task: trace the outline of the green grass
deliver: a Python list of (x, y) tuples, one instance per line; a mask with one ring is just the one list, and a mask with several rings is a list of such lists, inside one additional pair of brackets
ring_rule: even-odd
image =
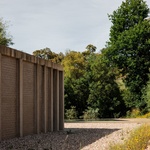
[(150, 126), (149, 124), (145, 124), (141, 126), (133, 131), (130, 136), (123, 144), (119, 144), (111, 145), (109, 150), (145, 150), (147, 146), (148, 142), (150, 139)]
[(150, 112), (149, 112), (144, 115), (137, 117), (140, 118), (150, 118)]

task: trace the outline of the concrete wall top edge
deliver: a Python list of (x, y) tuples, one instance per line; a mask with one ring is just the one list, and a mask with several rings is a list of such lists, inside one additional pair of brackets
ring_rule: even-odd
[(0, 52), (3, 56), (4, 55), (11, 57), (14, 57), (18, 59), (23, 59), (23, 61), (25, 61), (41, 65), (56, 69), (62, 71), (63, 71), (63, 66), (59, 64), (56, 64), (50, 61), (51, 60), (46, 60), (39, 58), (36, 57), (32, 55), (22, 52), (12, 48), (0, 45)]

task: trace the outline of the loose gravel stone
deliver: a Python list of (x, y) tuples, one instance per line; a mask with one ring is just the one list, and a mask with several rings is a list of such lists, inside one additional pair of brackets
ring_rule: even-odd
[(50, 132), (45, 134), (43, 133), (36, 135), (32, 135), (26, 136), (22, 138), (15, 138), (8, 140), (4, 140), (0, 142), (0, 150), (108, 150), (109, 145), (115, 143), (123, 142), (129, 136), (131, 131), (136, 128), (140, 126), (142, 123), (136, 122), (119, 121), (108, 122), (110, 121), (102, 122), (90, 122), (82, 123), (84, 122), (78, 123), (65, 123), (65, 127), (64, 131), (54, 132)]

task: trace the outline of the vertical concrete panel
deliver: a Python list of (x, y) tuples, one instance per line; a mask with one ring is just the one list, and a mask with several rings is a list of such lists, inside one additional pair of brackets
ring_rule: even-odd
[(23, 131), (24, 135), (27, 135), (35, 133), (35, 71), (34, 64), (26, 62), (23, 62)]
[(48, 131), (53, 131), (53, 69), (51, 68), (49, 68), (49, 70), (48, 74), (49, 72), (48, 77)]
[(34, 133), (37, 133), (37, 123), (38, 119), (37, 112), (38, 112), (37, 107), (38, 104), (37, 99), (37, 66), (38, 65), (34, 64), (34, 86), (33, 84), (34, 88), (34, 103), (33, 101), (34, 105), (34, 109), (33, 107), (34, 111)]
[(64, 76), (63, 71), (59, 71), (59, 130), (63, 130), (64, 128)]
[(20, 137), (24, 136), (23, 135), (23, 61), (21, 58), (19, 61), (19, 127)]
[(40, 132), (44, 132), (44, 68), (45, 67), (41, 66), (39, 68), (39, 81), (38, 81), (40, 85), (40, 89), (39, 94), (40, 98), (39, 101), (40, 99), (39, 104), (40, 104), (39, 109), (39, 113), (40, 125), (39, 123), (40, 127), (39, 125)]
[(17, 136), (17, 96), (18, 92), (17, 87), (17, 63), (16, 59), (10, 57), (2, 56), (1, 71), (2, 71), (1, 80), (1, 108), (2, 106), (1, 113), (1, 117), (2, 139), (12, 138)]
[(47, 114), (48, 106), (47, 102), (48, 100), (48, 83), (47, 85), (48, 81), (48, 74), (47, 67), (44, 67), (44, 131), (46, 134), (48, 127), (47, 129), (48, 125), (48, 118)]
[(0, 142), (2, 138), (1, 134), (2, 136), (2, 129), (1, 125), (2, 123), (1, 112), (2, 108), (1, 101), (1, 93), (2, 95), (1, 90), (1, 72), (2, 74), (1, 69), (1, 63), (2, 65), (1, 57), (1, 53), (0, 56)]
[(41, 66), (37, 65), (37, 73), (36, 71), (37, 76), (36, 80), (37, 90), (36, 92), (37, 96), (37, 109), (36, 113), (37, 121), (37, 134), (41, 133), (40, 132), (40, 67)]
[(53, 129), (54, 131), (58, 131), (59, 129), (59, 71), (55, 69), (53, 71)]

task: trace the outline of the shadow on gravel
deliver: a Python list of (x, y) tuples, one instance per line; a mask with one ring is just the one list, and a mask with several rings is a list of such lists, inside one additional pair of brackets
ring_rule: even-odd
[(100, 128), (102, 129), (95, 128), (97, 129), (89, 128), (65, 128), (65, 130), (64, 131), (56, 132), (51, 132), (44, 134), (44, 133), (26, 136), (21, 138), (15, 138), (10, 140), (2, 141), (0, 143), (0, 150), (17, 150), (15, 149), (22, 150), (80, 150), (84, 147), (100, 139), (101, 138), (106, 136), (114, 132), (120, 130), (118, 129), (114, 129)]
[(106, 136), (116, 131), (121, 130), (119, 129), (110, 129), (104, 128), (100, 129), (86, 128), (69, 128), (64, 130), (68, 133), (67, 134), (66, 139), (65, 139), (63, 147), (64, 150), (79, 150), (84, 147), (93, 143), (94, 142), (95, 142), (101, 138)]

